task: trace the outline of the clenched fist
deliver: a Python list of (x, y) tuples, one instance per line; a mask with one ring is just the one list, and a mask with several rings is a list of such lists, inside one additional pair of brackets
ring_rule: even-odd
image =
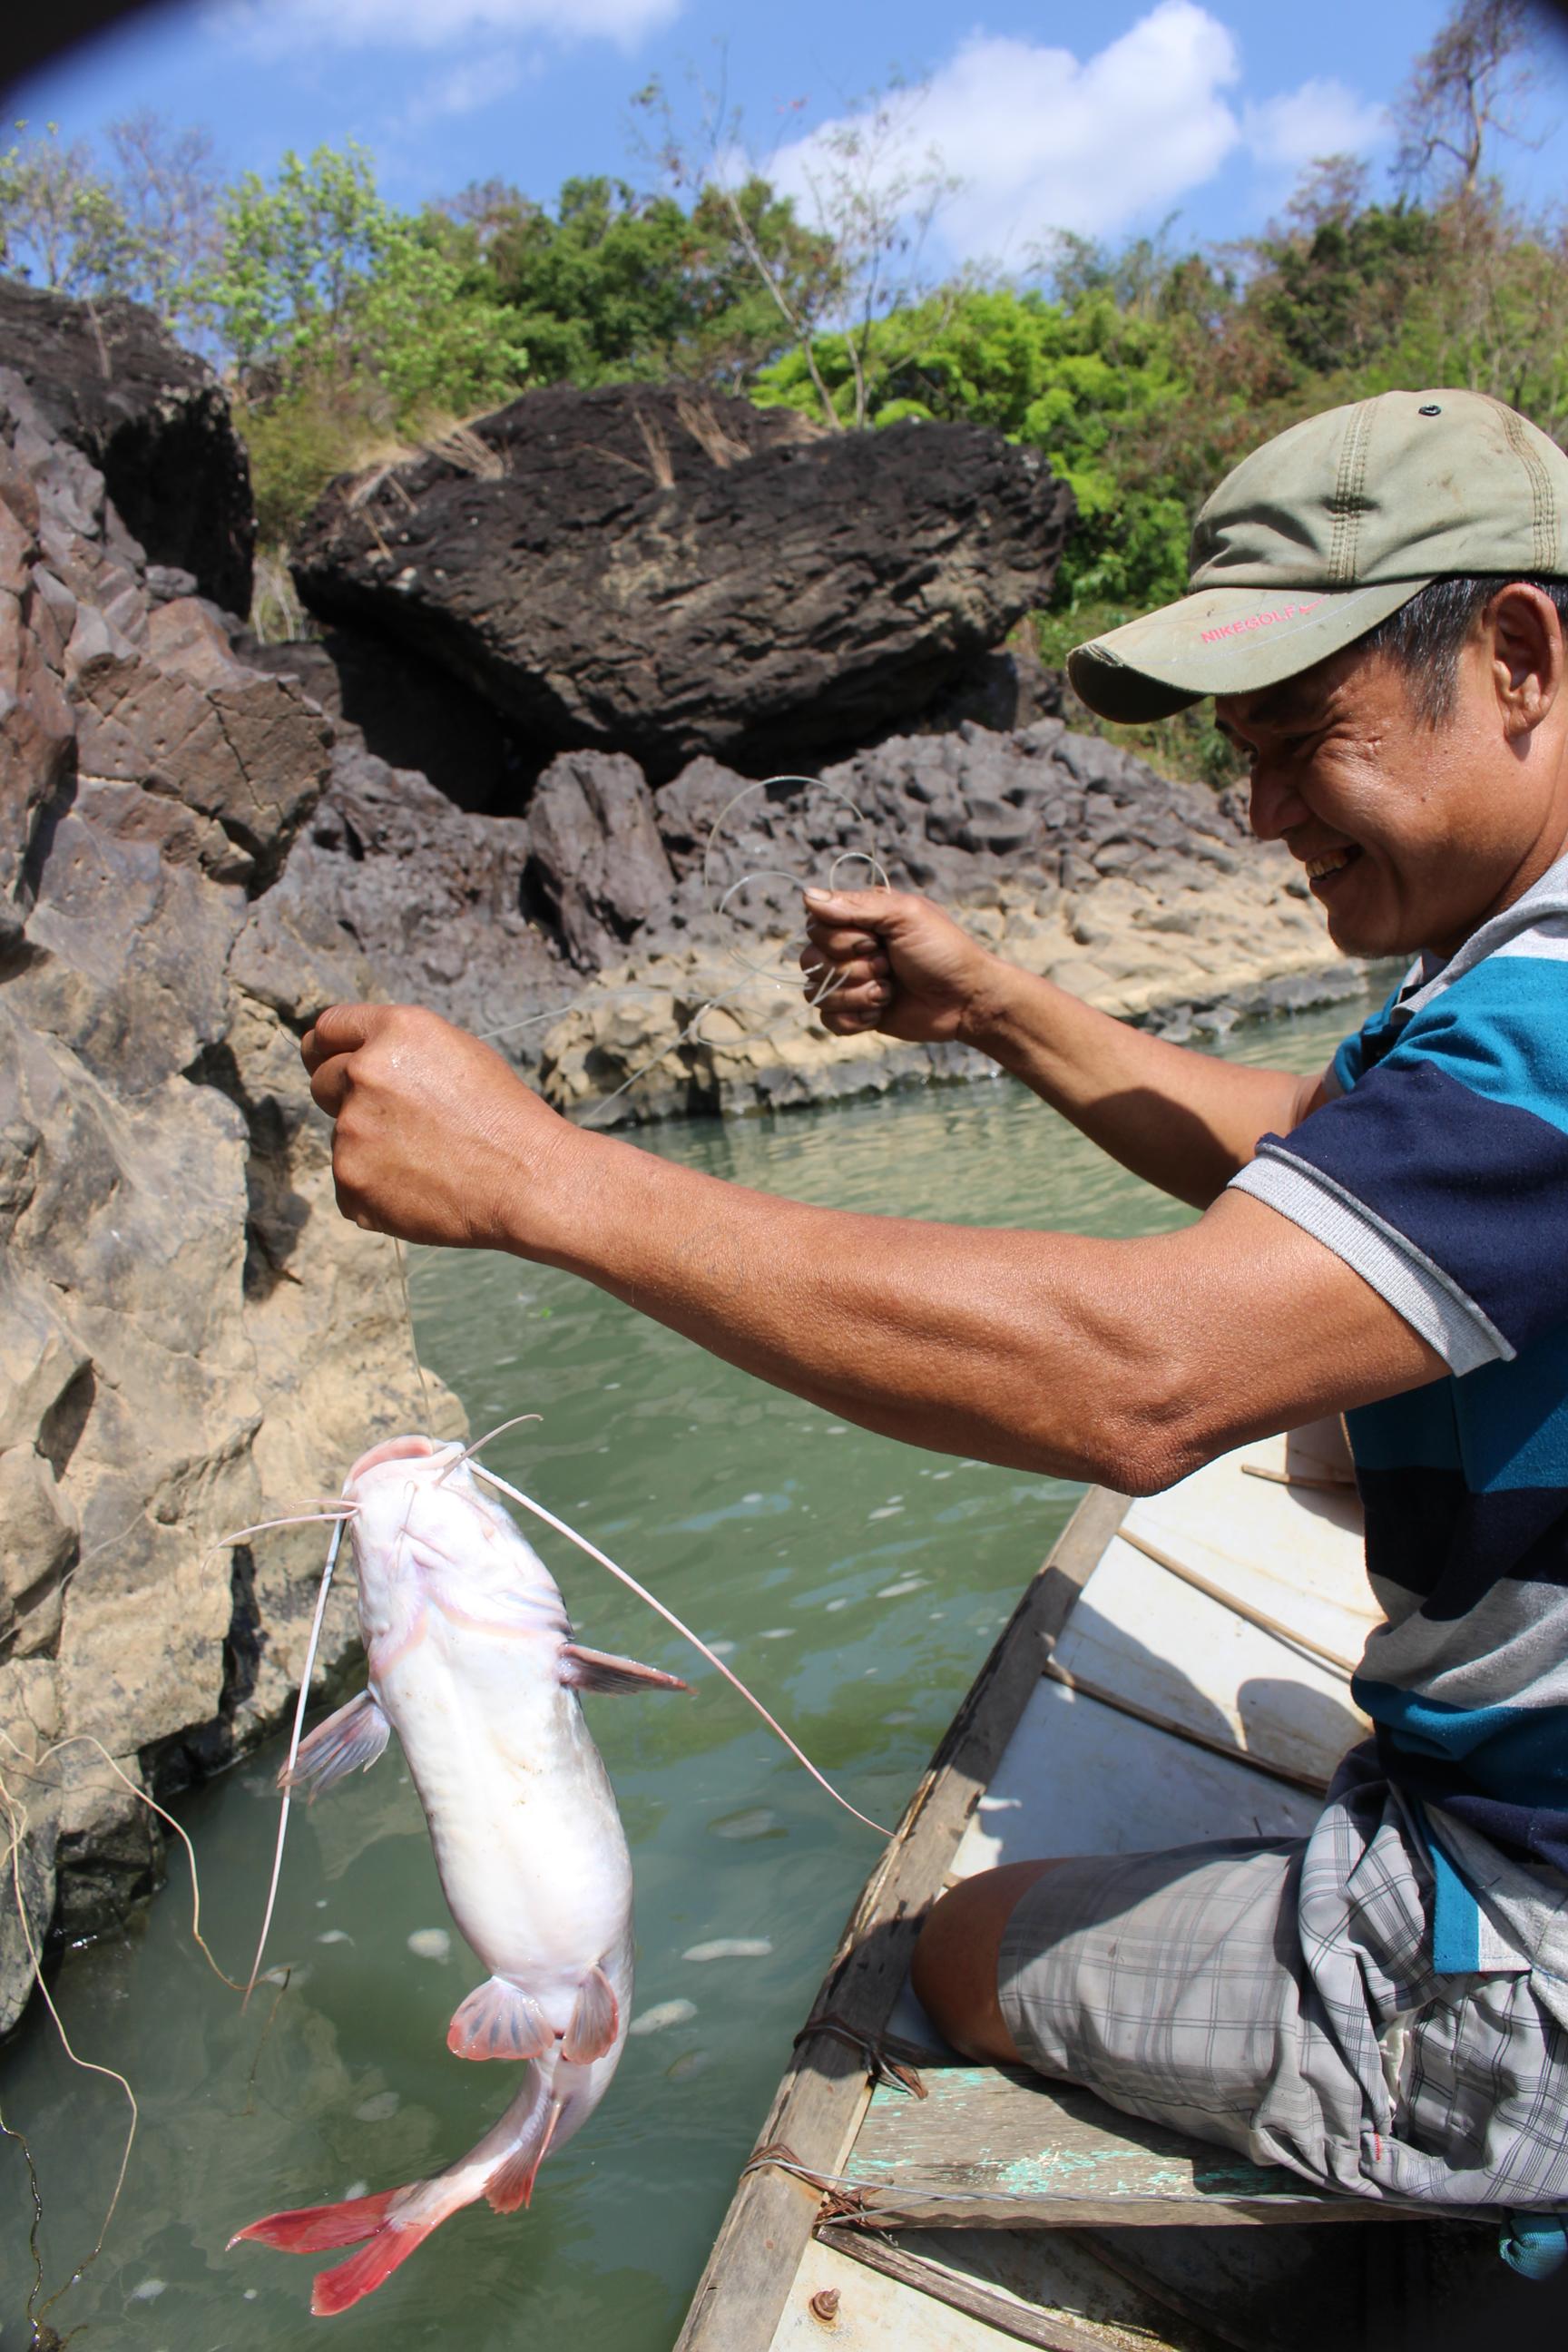
[(527, 1248), (534, 1213), (542, 1206), (546, 1178), (576, 1132), (532, 1092), (495, 1051), (426, 1010), (401, 1005), (344, 1004), (324, 1011), (301, 1043), (314, 1101), (334, 1119), (333, 1171), (339, 1206), (357, 1224), (409, 1241), (458, 1246)]
[(878, 890), (805, 893), (807, 940), (799, 959), (807, 982), (807, 996), (824, 1024), (837, 1035), (852, 1035), (874, 1029), (908, 1042), (978, 1041), (989, 1021), (1007, 968), (930, 901), (917, 895)]

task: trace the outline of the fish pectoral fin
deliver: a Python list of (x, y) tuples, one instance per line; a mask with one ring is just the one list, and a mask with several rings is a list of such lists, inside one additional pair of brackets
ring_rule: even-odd
[(618, 2003), (604, 1970), (596, 1966), (588, 1971), (579, 1987), (570, 2021), (562, 2042), (562, 2056), (571, 2063), (589, 2063), (606, 2054), (614, 2045), (619, 2023)]
[(541, 2057), (555, 2047), (555, 2032), (537, 2001), (519, 1987), (503, 1979), (491, 1977), (468, 1995), (455, 2012), (447, 2033), (447, 2047), (456, 2056), (477, 2061), (501, 2060), (524, 2061)]
[(548, 2151), (562, 2111), (560, 2104), (552, 2097), (535, 2115), (521, 2141), (499, 2171), (491, 2177), (484, 2191), (488, 2201), (498, 2214), (508, 2214), (530, 2204), (537, 2173)]
[(680, 1678), (625, 1657), (603, 1653), (569, 1642), (561, 1650), (561, 1682), (569, 1688), (600, 1694), (623, 1694), (654, 1690), (679, 1690), (691, 1693), (692, 1686)]
[(301, 1744), (296, 1756), (292, 1771), (280, 1772), (279, 1785), (290, 1794), (305, 1792), (313, 1797), (354, 1769), (367, 1769), (384, 1751), (391, 1735), (391, 1723), (368, 1688), (321, 1723)]

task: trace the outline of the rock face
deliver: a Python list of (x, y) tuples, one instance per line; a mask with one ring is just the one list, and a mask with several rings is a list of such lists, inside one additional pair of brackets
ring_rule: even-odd
[(866, 434), (816, 434), (797, 415), (674, 386), (531, 393), (479, 425), (462, 444), (329, 491), (298, 549), (296, 582), (312, 612), (411, 646), (481, 692), (539, 752), (587, 748), (628, 753), (660, 783), (701, 752), (763, 774), (867, 742), (936, 699), (1049, 593), (1073, 501), (1041, 457), (979, 427), (914, 425)]
[[(33, 1935), (84, 1933), (119, 1914), (156, 1868), (150, 1814), (125, 1788), (168, 1788), (276, 1723), (299, 1671), (321, 1549), (316, 1528), (224, 1545), (224, 1532), (311, 1503), (374, 1433), (426, 1420), (391, 1245), (359, 1234), (334, 1213), (323, 1125), (310, 1105), (292, 1027), (247, 978), (280, 871), (319, 809), (334, 757), (331, 726), (295, 683), (237, 665), (211, 605), (189, 596), (154, 602), (143, 561), (98, 470), (16, 373), (0, 370), (0, 687), (5, 719), (0, 783), (0, 1779), (26, 1803), (19, 1875)], [(0, 2030), (18, 2014), (32, 1975), (10, 1890), (0, 1908)], [(340, 1664), (350, 1643), (347, 1591), (335, 1603), (322, 1664)]]
[(40, 428), (86, 456), (100, 476), (118, 517), (152, 564), (184, 571), (195, 589), (228, 612), (242, 615), (248, 611), (256, 531), (247, 458), (217, 379), (204, 361), (171, 343), (153, 312), (122, 299), (81, 304), (7, 278), (0, 278), (0, 356), (32, 394)]
[(661, 917), (631, 934), (628, 957), (542, 1033), (540, 1084), (558, 1106), (618, 1120), (788, 1106), (929, 1079), (978, 1075), (991, 1066), (963, 1048), (909, 1045), (873, 1035), (838, 1040), (804, 1014), (795, 964), (799, 885), (814, 879), (858, 888), (879, 877), (936, 898), (1001, 953), (1108, 1010), (1181, 1035), (1221, 1034), (1240, 1016), (1356, 993), (1366, 973), (1332, 954), (1319, 914), (1286, 853), (1254, 843), (1238, 809), (1163, 778), (1121, 749), (1048, 719), (1010, 735), (965, 725), (953, 735), (894, 740), (824, 772), (816, 789), (752, 784), (711, 760), (698, 761), (651, 802), (675, 885)]

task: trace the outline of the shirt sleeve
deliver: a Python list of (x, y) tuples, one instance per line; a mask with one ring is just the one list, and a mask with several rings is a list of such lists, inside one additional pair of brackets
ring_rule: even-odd
[(1367, 1280), (1458, 1374), (1508, 1358), (1568, 1319), (1568, 962), (1493, 956), (1411, 1018), (1396, 1043), (1343, 1094), (1315, 1111), (1286, 1138), (1268, 1134), (1234, 1182), (1321, 1240)]

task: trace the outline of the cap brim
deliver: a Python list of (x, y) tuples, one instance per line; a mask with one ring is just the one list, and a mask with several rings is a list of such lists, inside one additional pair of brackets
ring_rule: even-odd
[(1167, 717), (1206, 696), (1247, 693), (1279, 683), (1345, 647), (1389, 616), (1428, 583), (1420, 578), (1329, 592), (1230, 586), (1205, 589), (1073, 649), (1067, 661), (1072, 687), (1091, 710), (1112, 721), (1133, 724)]

